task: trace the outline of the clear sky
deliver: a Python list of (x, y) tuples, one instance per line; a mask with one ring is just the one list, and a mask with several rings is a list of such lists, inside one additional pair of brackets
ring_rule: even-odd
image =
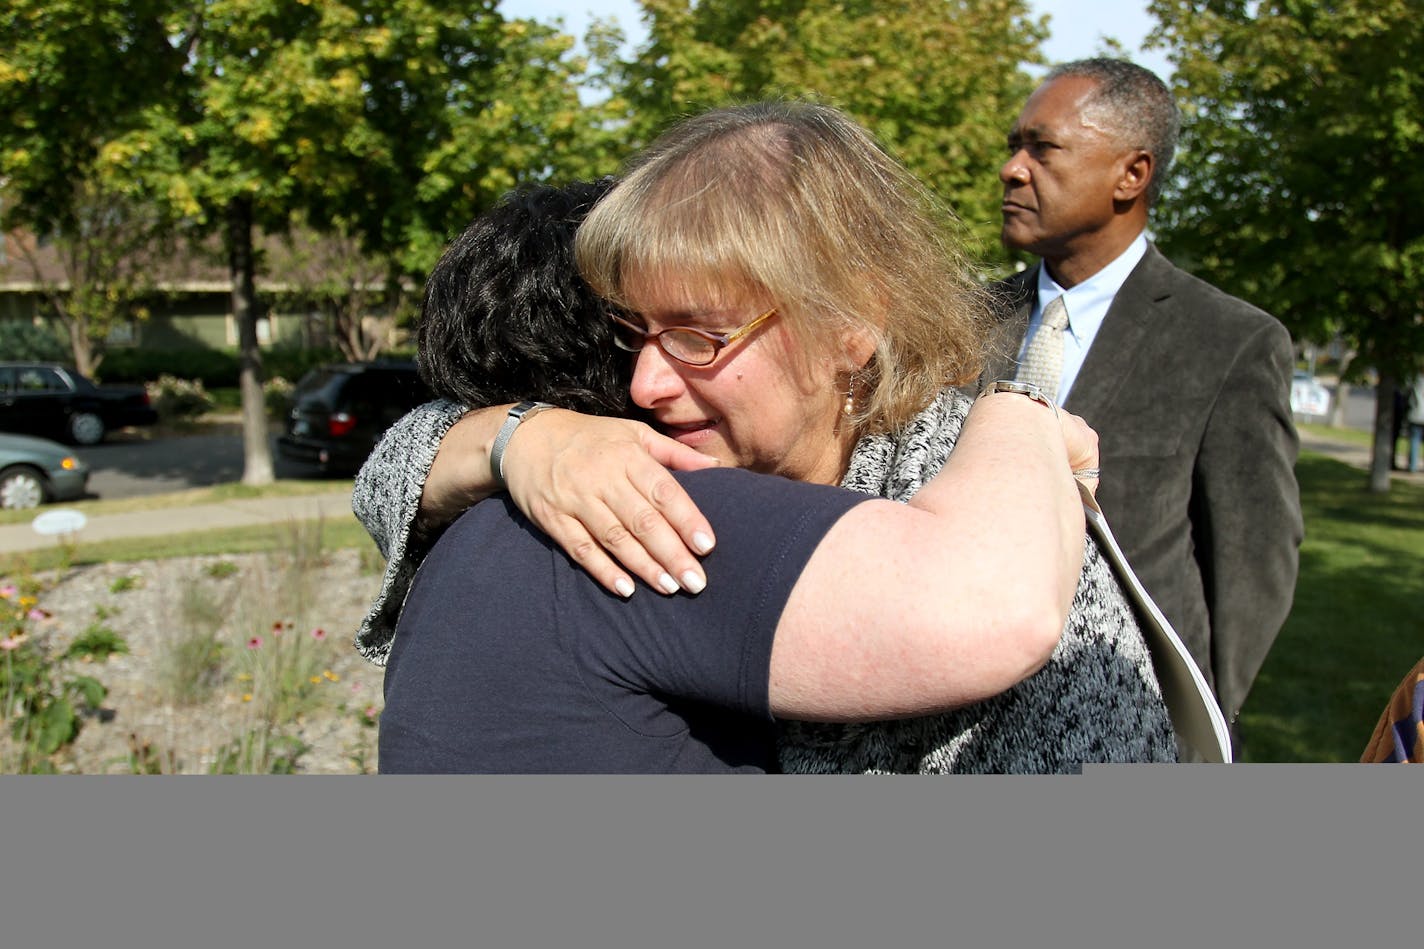
[[(1063, 61), (1087, 57), (1098, 53), (1101, 36), (1113, 36), (1142, 65), (1152, 69), (1165, 79), (1169, 78), (1170, 67), (1160, 52), (1141, 53), (1138, 46), (1154, 24), (1146, 9), (1148, 0), (1094, 0), (1090, 3), (1079, 0), (1031, 0), (1031, 6), (1037, 14), (1050, 16), (1050, 38), (1045, 44), (1045, 53), (1051, 61)], [(631, 40), (639, 40), (643, 34), (637, 0), (503, 0), (501, 8), (505, 15), (527, 17), (548, 22), (559, 16), (563, 17), (565, 30), (580, 37), (592, 15), (615, 18)]]

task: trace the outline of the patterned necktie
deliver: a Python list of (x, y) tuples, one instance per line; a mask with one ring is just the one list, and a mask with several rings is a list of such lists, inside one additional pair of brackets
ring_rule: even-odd
[(1024, 354), (1015, 380), (1036, 385), (1051, 400), (1056, 401), (1063, 368), (1063, 340), (1064, 330), (1068, 323), (1068, 315), (1063, 296), (1059, 295), (1044, 307), (1040, 325)]

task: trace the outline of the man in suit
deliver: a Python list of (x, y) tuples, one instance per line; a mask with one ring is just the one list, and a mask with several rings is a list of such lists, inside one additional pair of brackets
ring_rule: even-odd
[(1008, 136), (1010, 156), (998, 173), (1004, 188), (1002, 236), (1006, 246), (1038, 255), (1042, 262), (999, 285), (1005, 301), (998, 358), (986, 379), (1020, 377), (1038, 382), (1099, 432), (1102, 468), (1098, 501), (1139, 577), (1192, 652), (1233, 725), (1260, 667), (1291, 608), (1303, 530), (1294, 467), (1298, 444), (1288, 401), (1294, 354), (1289, 334), (1276, 318), (1176, 268), (1146, 240), (1148, 217), (1172, 159), (1180, 119), (1171, 93), (1152, 72), (1130, 63), (1096, 58), (1056, 67), (1028, 100)]

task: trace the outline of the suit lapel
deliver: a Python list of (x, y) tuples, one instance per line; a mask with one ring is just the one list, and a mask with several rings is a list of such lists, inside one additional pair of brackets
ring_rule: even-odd
[(1172, 266), (1152, 245), (1116, 294), (1075, 381), (1064, 407), (1086, 419), (1102, 419), (1129, 375), (1141, 351), (1141, 346), (1164, 313), (1157, 304), (1171, 296), (1168, 284)]
[(1035, 297), (1039, 264), (1005, 280), (998, 290), (1002, 294), (997, 308), (1001, 318), (995, 326), (991, 349), (981, 381), (981, 385), (997, 380), (1014, 378), (1017, 371), (1017, 356), (1025, 334)]

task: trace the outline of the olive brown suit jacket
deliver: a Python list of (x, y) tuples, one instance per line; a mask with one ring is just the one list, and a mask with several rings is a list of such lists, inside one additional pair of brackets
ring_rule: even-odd
[[(1102, 474), (1097, 499), (1132, 567), (1194, 657), (1233, 723), (1260, 667), (1291, 608), (1303, 529), (1294, 467), (1299, 443), (1288, 403), (1294, 351), (1286, 328), (1270, 315), (1182, 271), (1151, 246), (1115, 296), (1064, 405), (1099, 432)], [(1002, 303), (996, 348), (984, 379), (1012, 378), (1036, 293), (1037, 265), (995, 286)]]

